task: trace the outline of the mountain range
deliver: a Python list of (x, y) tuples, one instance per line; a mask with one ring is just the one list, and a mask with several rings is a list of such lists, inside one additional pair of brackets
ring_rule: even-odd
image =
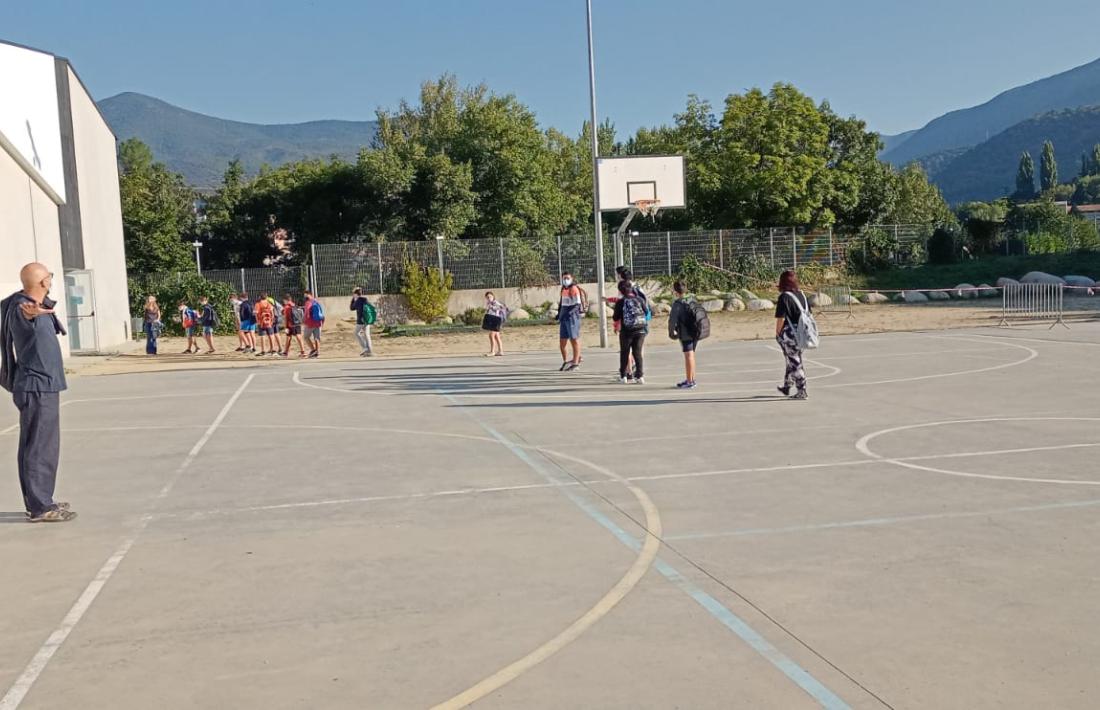
[(993, 199), (1013, 192), (1017, 165), (1022, 152), (1029, 151), (1037, 165), (1042, 143), (1050, 139), (1055, 145), (1061, 179), (1065, 181), (1077, 174), (1081, 152), (1090, 152), (1093, 145), (1100, 142), (1100, 111), (1083, 109), (1100, 105), (1100, 59), (1075, 68), (1004, 92), (980, 105), (947, 113), (917, 130), (893, 136), (883, 136), (882, 159), (899, 166), (915, 161), (921, 163), (932, 181), (940, 187), (949, 202)]
[(119, 140), (137, 138), (149, 145), (157, 159), (183, 175), (189, 183), (201, 189), (210, 189), (220, 184), (229, 161), (239, 159), (247, 173), (254, 174), (265, 164), (273, 166), (307, 158), (338, 156), (347, 160), (355, 160), (361, 148), (371, 144), (377, 129), (375, 121), (350, 121), (326, 120), (295, 124), (255, 124), (221, 119), (190, 111), (149, 96), (127, 92), (97, 102), (99, 108)]

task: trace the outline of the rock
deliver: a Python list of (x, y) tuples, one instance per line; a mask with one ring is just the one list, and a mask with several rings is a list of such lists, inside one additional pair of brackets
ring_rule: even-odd
[(716, 290), (710, 290), (710, 295), (718, 297), (722, 297), (725, 295), (722, 291)]
[(827, 294), (820, 292), (812, 294), (809, 299), (811, 306), (816, 307), (824, 307), (833, 305), (833, 299)]
[(736, 312), (745, 311), (747, 307), (745, 303), (740, 298), (730, 298), (725, 303), (725, 311)]
[(860, 300), (853, 295), (847, 294), (843, 294), (839, 296), (839, 303), (842, 305), (862, 305)]
[(757, 295), (747, 289), (743, 289), (737, 292), (740, 296), (746, 303), (750, 301), (756, 300), (760, 300)]
[(1044, 272), (1034, 271), (1026, 274), (1020, 279), (1020, 283), (1027, 284), (1056, 284), (1065, 285), (1066, 281), (1059, 277)]
[(426, 321), (415, 319), (407, 319), (401, 324), (409, 326), (423, 326), (427, 325)]
[(999, 296), (1000, 294), (999, 290), (983, 283), (979, 287), (978, 296), (981, 298), (993, 298)]
[(873, 292), (862, 295), (862, 302), (866, 304), (877, 304), (889, 302), (889, 298), (886, 295), (876, 292)]
[(658, 302), (651, 305), (651, 310), (654, 315), (667, 315), (671, 313), (671, 307), (669, 304), (662, 302)]
[(704, 301), (701, 304), (707, 313), (722, 311), (725, 305), (723, 300), (713, 299)]
[(998, 278), (995, 285), (999, 288), (1003, 288), (1007, 286), (1019, 285), (1020, 282), (1014, 279), (1006, 277)]
[(1066, 275), (1064, 280), (1068, 286), (1091, 288), (1097, 285), (1096, 281), (1088, 277), (1075, 275)]
[(527, 320), (531, 319), (531, 315), (528, 311), (523, 308), (518, 308), (511, 311), (508, 315), (508, 319), (513, 320)]
[(928, 300), (938, 301), (951, 300), (951, 295), (944, 291), (930, 291), (926, 293)]
[(901, 296), (905, 303), (925, 303), (929, 301), (929, 298), (923, 293), (919, 291), (904, 291)]
[(968, 283), (964, 283), (956, 286), (956, 288), (951, 292), (950, 296), (960, 299), (969, 299), (976, 298), (980, 295), (973, 285)]
[(750, 300), (747, 304), (747, 309), (750, 311), (763, 311), (772, 310), (776, 307), (774, 303), (766, 299), (760, 299), (759, 298)]

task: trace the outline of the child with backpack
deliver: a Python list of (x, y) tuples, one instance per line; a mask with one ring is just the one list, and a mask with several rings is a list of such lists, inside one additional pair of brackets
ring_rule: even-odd
[(267, 300), (270, 304), (272, 308), (273, 318), (273, 337), (275, 349), (270, 353), (275, 356), (281, 353), (283, 349), (280, 334), (284, 326), (284, 321), (282, 315), (282, 307), (274, 296), (268, 295)]
[[(583, 290), (574, 281), (572, 273), (566, 272), (562, 274), (558, 313), (556, 319), (559, 324), (559, 346), (563, 361), (559, 371), (571, 371), (579, 368), (581, 361), (581, 321), (588, 304)], [(572, 352), (572, 359), (567, 358), (567, 346), (571, 346)]]
[(291, 295), (288, 294), (284, 296), (282, 313), (286, 329), (286, 341), (285, 348), (281, 353), (281, 357), (288, 358), (292, 339), (296, 340), (299, 347), (299, 358), (304, 358), (306, 353), (302, 337), (302, 325), (304, 317), (304, 311), (302, 307), (297, 305)]
[(323, 307), (310, 291), (305, 291), (304, 296), (304, 327), (305, 341), (309, 346), (310, 352), (307, 358), (318, 358), (321, 338), (321, 332), (325, 318)]
[(806, 378), (803, 366), (803, 353), (805, 349), (817, 347), (817, 329), (807, 297), (801, 292), (796, 274), (789, 270), (782, 273), (779, 284), (779, 295), (775, 313), (776, 321), (776, 338), (785, 358), (786, 364), (783, 385), (776, 388), (785, 396), (789, 396), (792, 381), (797, 390), (792, 399), (803, 400), (807, 399)]
[[(254, 305), (254, 309), (257, 328), (257, 337), (260, 349), (255, 357), (262, 357), (269, 354), (275, 356), (276, 350), (273, 338), (275, 325), (274, 316), (274, 309), (268, 300), (267, 294), (263, 293)], [(265, 349), (264, 338), (267, 337), (267, 346)]]
[(186, 301), (181, 300), (178, 305), (181, 323), (187, 340), (187, 347), (182, 354), (187, 354), (198, 353), (199, 349), (194, 336), (195, 328), (198, 322), (198, 314), (187, 305)]
[(240, 334), (242, 342), (242, 347), (239, 351), (244, 354), (255, 352), (255, 335), (256, 325), (254, 309), (246, 291), (240, 294), (239, 312), (240, 322)]
[[(630, 282), (623, 280), (617, 286), (621, 295), (614, 307), (613, 319), (620, 324), (619, 334), (620, 346), (620, 358), (619, 381), (623, 384), (635, 383), (644, 384), (644, 368), (643, 355), (644, 343), (648, 330), (646, 302)], [(631, 358), (633, 362), (633, 370), (630, 369)]]
[(677, 300), (673, 303), (669, 318), (669, 338), (681, 342), (685, 366), (685, 380), (675, 385), (679, 389), (693, 389), (697, 386), (696, 379), (696, 363), (695, 354), (699, 341), (709, 336), (710, 330), (709, 317), (701, 304), (687, 296), (685, 284), (677, 280), (673, 285), (673, 290)]
[[(633, 276), (631, 270), (624, 265), (616, 266), (615, 272), (620, 282), (621, 281), (629, 282), (638, 296), (642, 299), (645, 304), (646, 312), (646, 319), (647, 323), (652, 320), (652, 314), (647, 297), (641, 288), (633, 282)], [(603, 299), (613, 308), (621, 298), (614, 296)], [(620, 334), (621, 322), (613, 319), (613, 330), (616, 335)], [(632, 355), (629, 364), (630, 371), (633, 371), (634, 367)]]
[(215, 330), (219, 324), (219, 318), (214, 308), (209, 302), (209, 297), (203, 296), (200, 301), (202, 307), (201, 320), (203, 331), (203, 337), (208, 347), (207, 354), (213, 354), (215, 351), (212, 338)]
[(373, 356), (370, 328), (376, 322), (377, 316), (376, 309), (363, 294), (361, 288), (354, 288), (350, 308), (356, 314), (356, 324), (355, 335), (362, 349), (360, 356), (365, 357)]
[(490, 349), (486, 357), (503, 356), (501, 335), (502, 327), (507, 318), (508, 309), (505, 305), (496, 299), (495, 294), (489, 290), (485, 295), (486, 304), (485, 313), (482, 324), (482, 329), (488, 332)]

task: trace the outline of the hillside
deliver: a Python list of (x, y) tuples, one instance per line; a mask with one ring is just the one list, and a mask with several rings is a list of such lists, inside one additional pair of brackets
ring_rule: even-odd
[(917, 130), (912, 130), (894, 135), (880, 134), (880, 138), (883, 144), (882, 154), (884, 154), (897, 148), (911, 137), (917, 133)]
[(156, 157), (197, 187), (208, 188), (218, 185), (229, 161), (238, 157), (249, 174), (255, 173), (265, 163), (273, 166), (306, 158), (336, 155), (353, 161), (362, 147), (370, 144), (375, 134), (376, 124), (372, 121), (319, 121), (297, 124), (262, 125), (226, 120), (189, 111), (148, 96), (134, 93), (123, 93), (99, 102), (99, 107), (120, 141), (137, 137), (150, 146)]
[(1050, 139), (1054, 145), (1061, 182), (1067, 182), (1079, 173), (1081, 153), (1090, 153), (1094, 144), (1100, 142), (1100, 107), (1085, 108), (1048, 113), (1017, 124), (961, 155), (935, 175), (935, 180), (949, 202), (955, 203), (973, 200), (989, 200), (1011, 193), (1015, 188), (1015, 177), (1021, 152), (1029, 150), (1038, 167), (1043, 142)]
[(1041, 114), (1063, 109), (1100, 104), (1100, 59), (1053, 76), (1005, 92), (979, 106), (951, 112), (932, 121), (912, 135), (882, 154), (883, 159), (899, 166), (945, 150), (976, 146), (1020, 122)]

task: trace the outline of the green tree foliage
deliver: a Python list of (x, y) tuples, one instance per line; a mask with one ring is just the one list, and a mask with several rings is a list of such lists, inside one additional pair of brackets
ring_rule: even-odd
[(1089, 176), (1100, 175), (1100, 143), (1094, 145), (1089, 162)]
[(244, 172), (240, 161), (234, 160), (229, 164), (220, 187), (206, 202), (203, 211), (204, 221), (202, 225), (205, 241), (203, 256), (206, 263), (216, 265), (221, 268), (253, 267), (277, 261), (281, 255), (275, 245), (269, 215), (257, 213), (250, 201), (256, 195), (251, 184), (245, 180)]
[(992, 252), (999, 241), (1009, 210), (1008, 202), (1003, 200), (991, 203), (977, 202), (966, 203), (959, 208), (958, 214), (971, 248), (976, 254), (988, 254)]
[(958, 259), (957, 246), (957, 240), (955, 232), (948, 228), (937, 228), (928, 242), (928, 261), (933, 264), (948, 264), (953, 263)]
[(944, 200), (938, 188), (930, 183), (919, 164), (913, 162), (894, 175), (893, 197), (889, 208), (882, 221), (886, 223), (909, 224), (955, 225), (956, 221), (955, 215)]
[(1031, 200), (1035, 195), (1035, 169), (1034, 162), (1029, 152), (1025, 151), (1021, 156), (1016, 178), (1016, 190), (1013, 197), (1018, 200)]
[(1072, 198), (1072, 202), (1077, 205), (1084, 204), (1095, 204), (1100, 203), (1100, 175), (1092, 175), (1087, 177), (1078, 179), (1074, 185), (1074, 192)]
[(1016, 205), (1008, 212), (1005, 225), (1021, 236), (1027, 245), (1029, 253), (1057, 253), (1076, 250), (1100, 248), (1100, 237), (1094, 224), (1066, 212), (1064, 207), (1048, 200), (1042, 200), (1034, 202)]
[(178, 305), (181, 300), (196, 310), (200, 310), (200, 298), (206, 296), (217, 312), (220, 323), (217, 332), (221, 334), (232, 334), (235, 330), (233, 310), (228, 300), (233, 288), (225, 283), (209, 281), (196, 273), (188, 273), (151, 276), (131, 276), (128, 280), (130, 312), (135, 318), (143, 316), (147, 295), (155, 296), (161, 309), (165, 332), (171, 335), (182, 335), (183, 331), (178, 312)]
[(1044, 142), (1041, 158), (1040, 175), (1040, 184), (1042, 192), (1047, 193), (1052, 192), (1058, 184), (1058, 172), (1056, 159), (1052, 142), (1048, 140)]
[(122, 143), (119, 150), (120, 174), (120, 191), (127, 270), (131, 273), (145, 273), (190, 270), (196, 268), (189, 243), (196, 233), (195, 192), (185, 185), (182, 177), (169, 171), (163, 164), (155, 162), (152, 153), (146, 145), (137, 139), (131, 139)]

